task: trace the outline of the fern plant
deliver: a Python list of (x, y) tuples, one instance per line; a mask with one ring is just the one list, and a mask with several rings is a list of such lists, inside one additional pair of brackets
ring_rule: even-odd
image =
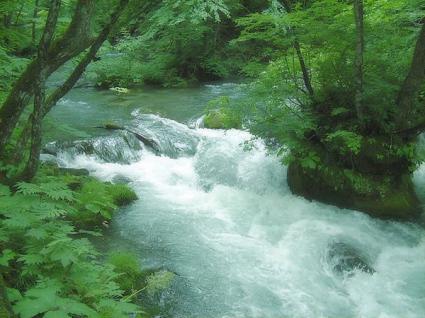
[[(94, 187), (92, 179), (87, 187), (82, 187), (79, 192), (70, 190), (69, 184), (64, 181), (71, 178), (43, 177), (44, 182), (34, 183), (18, 183), (13, 194), (7, 186), (0, 185), (0, 268), (7, 286), (7, 297), (12, 304), (14, 312), (23, 318), (39, 317), (41, 315), (48, 318), (75, 317), (128, 317), (128, 313), (141, 312), (137, 305), (127, 302), (123, 297), (125, 291), (119, 287), (119, 276), (111, 264), (103, 264), (99, 259), (99, 254), (88, 239), (92, 235), (102, 235), (98, 232), (82, 230), (72, 222), (72, 215), (82, 213), (81, 208), (87, 208), (88, 203), (84, 202), (87, 195), (86, 190)], [(107, 204), (93, 201), (100, 208), (117, 208), (111, 203)]]

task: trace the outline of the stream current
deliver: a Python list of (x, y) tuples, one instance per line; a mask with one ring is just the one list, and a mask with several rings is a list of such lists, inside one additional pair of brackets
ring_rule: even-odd
[[(237, 96), (244, 89), (239, 85), (228, 83), (184, 90), (141, 90), (118, 96), (110, 92), (99, 92), (89, 88), (73, 90), (48, 117), (54, 123), (46, 133), (51, 142), (46, 147), (55, 151), (61, 166), (88, 169), (92, 175), (106, 181), (127, 182), (137, 193), (140, 199), (116, 215), (107, 234), (109, 248), (127, 248), (136, 252), (145, 268), (161, 268), (177, 273), (169, 288), (153, 299), (147, 301), (161, 308), (158, 317), (201, 318), (425, 318), (425, 230), (418, 225), (373, 219), (365, 214), (314, 202), (292, 195), (286, 183), (286, 169), (275, 155), (268, 154), (261, 139), (253, 141), (249, 132), (237, 130), (212, 130), (200, 128), (195, 119), (200, 116), (208, 100), (219, 95)], [(132, 133), (102, 131), (93, 127), (110, 119), (155, 140), (159, 146), (159, 151), (153, 151), (139, 142)], [(425, 172), (425, 166), (414, 174), (418, 190), (424, 192)], [(250, 149), (245, 149), (246, 142), (252, 142)]]

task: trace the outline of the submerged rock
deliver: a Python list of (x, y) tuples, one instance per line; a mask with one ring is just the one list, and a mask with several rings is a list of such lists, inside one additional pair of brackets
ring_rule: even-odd
[(376, 272), (374, 268), (369, 264), (367, 258), (361, 251), (354, 247), (342, 242), (335, 242), (330, 244), (328, 248), (326, 257), (328, 263), (331, 267), (333, 271), (339, 274), (349, 274), (356, 270), (360, 270), (367, 273), (372, 274)]

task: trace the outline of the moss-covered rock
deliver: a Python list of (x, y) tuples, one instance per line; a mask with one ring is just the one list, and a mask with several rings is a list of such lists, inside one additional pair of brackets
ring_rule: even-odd
[(353, 209), (365, 212), (374, 217), (398, 219), (408, 219), (416, 217), (421, 213), (421, 206), (414, 189), (411, 177), (408, 173), (396, 174), (375, 175), (356, 173), (334, 166), (323, 166), (319, 168), (306, 168), (297, 163), (290, 163), (288, 169), (288, 183), (291, 190), (294, 194), (300, 195), (308, 199), (316, 200), (343, 208)]
[(211, 110), (205, 115), (203, 124), (205, 128), (214, 129), (233, 129), (231, 128), (240, 129), (241, 127), (241, 120), (235, 115), (224, 109), (214, 109), (216, 110)]

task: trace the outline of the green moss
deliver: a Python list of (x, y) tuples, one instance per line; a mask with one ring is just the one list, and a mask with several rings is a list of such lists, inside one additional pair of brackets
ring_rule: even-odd
[(308, 199), (312, 199), (344, 208), (349, 208), (365, 212), (376, 217), (398, 219), (408, 219), (417, 216), (421, 210), (419, 201), (417, 197), (409, 174), (405, 174), (400, 176), (394, 176), (386, 174), (382, 175), (370, 175), (352, 171), (348, 171), (339, 167), (330, 165), (326, 167), (307, 168), (293, 162), (288, 166), (288, 183), (293, 193), (304, 196)]
[(223, 109), (215, 109), (217, 110), (212, 110), (207, 113), (204, 118), (204, 127), (211, 129), (233, 129), (231, 128), (240, 129), (241, 127), (241, 123), (240, 119), (235, 115), (231, 114), (231, 112), (227, 110)]

